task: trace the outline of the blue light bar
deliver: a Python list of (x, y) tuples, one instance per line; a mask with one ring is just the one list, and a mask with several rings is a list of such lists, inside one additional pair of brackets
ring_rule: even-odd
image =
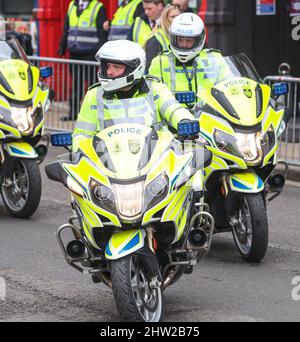
[(192, 91), (188, 91), (186, 92), (176, 92), (175, 95), (176, 100), (180, 103), (188, 104), (191, 103), (195, 103), (196, 99), (195, 93)]
[(54, 133), (56, 134), (51, 134), (51, 142), (52, 146), (61, 147), (65, 147), (72, 146), (72, 133)]
[(199, 133), (200, 131), (199, 121), (197, 120), (193, 120), (189, 121), (184, 121), (179, 123), (178, 126), (178, 133), (179, 137), (184, 137), (193, 136)]
[(273, 95), (278, 96), (287, 94), (289, 92), (288, 83), (275, 83), (275, 85), (274, 83), (272, 87), (273, 93)]
[(41, 68), (40, 69), (40, 77), (43, 78), (47, 78), (53, 75), (53, 72), (52, 67), (46, 66)]

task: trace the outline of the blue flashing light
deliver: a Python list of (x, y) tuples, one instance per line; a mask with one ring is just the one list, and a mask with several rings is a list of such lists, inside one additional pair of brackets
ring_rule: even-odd
[(51, 142), (52, 146), (61, 147), (65, 147), (72, 146), (72, 134), (70, 133), (54, 133), (56, 134), (51, 134)]
[(189, 91), (185, 92), (176, 92), (175, 95), (176, 100), (180, 103), (188, 104), (197, 102), (196, 101), (196, 96), (194, 92), (192, 91)]
[(193, 136), (199, 133), (200, 131), (199, 121), (195, 120), (190, 120), (192, 121), (184, 121), (179, 123), (178, 126), (178, 135), (181, 137), (189, 136)]
[(283, 82), (281, 83), (277, 83), (273, 84), (273, 95), (278, 96), (287, 94), (289, 91), (288, 87), (288, 83)]
[(41, 68), (40, 69), (40, 77), (44, 79), (45, 78), (47, 78), (53, 75), (53, 72), (52, 67), (46, 66)]

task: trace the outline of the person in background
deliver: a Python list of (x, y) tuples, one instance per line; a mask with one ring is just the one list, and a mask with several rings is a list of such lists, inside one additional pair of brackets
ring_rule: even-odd
[(164, 9), (161, 16), (160, 22), (156, 30), (153, 34), (147, 41), (145, 46), (146, 56), (146, 73), (150, 66), (153, 59), (157, 56), (164, 51), (169, 51), (170, 37), (169, 29), (171, 24), (175, 17), (180, 14), (180, 10), (176, 7), (168, 4)]
[[(65, 18), (63, 34), (60, 43), (58, 54), (60, 57), (64, 56), (67, 49), (70, 51), (70, 59), (89, 61), (94, 61), (95, 54), (98, 50), (107, 40), (107, 32), (104, 28), (104, 24), (107, 20), (106, 12), (102, 3), (97, 0), (76, 0), (70, 2), (67, 14)], [(94, 79), (93, 68), (70, 63), (69, 68), (72, 78), (72, 91), (69, 102), (70, 106), (69, 116), (61, 118), (62, 121), (72, 120), (76, 120), (79, 109), (80, 102), (83, 97), (85, 82), (92, 84)]]
[(164, 8), (164, 0), (143, 0), (144, 14), (136, 18), (127, 36), (128, 40), (138, 43), (142, 46), (144, 46), (147, 40), (155, 29), (159, 22), (162, 12)]
[[(213, 82), (214, 75), (221, 76), (223, 71), (222, 66), (209, 64), (220, 59), (222, 56), (219, 50), (205, 48), (205, 29), (204, 24), (201, 18), (195, 14), (191, 13), (183, 13), (176, 17), (173, 21), (170, 28), (170, 52), (165, 52), (154, 58), (149, 69), (149, 75), (160, 78), (169, 88), (177, 100), (185, 107), (192, 109), (196, 103), (197, 95), (198, 90), (203, 87), (207, 87), (214, 84)], [(206, 73), (210, 71), (209, 75)]]
[(172, 0), (171, 3), (173, 6), (177, 6), (183, 14), (184, 13), (193, 13), (194, 11), (193, 9), (189, 7), (189, 0)]
[(105, 22), (105, 29), (109, 30), (108, 40), (113, 40), (126, 39), (131, 26), (136, 18), (140, 16), (144, 13), (143, 4), (142, 0), (124, 0), (119, 6), (117, 10), (114, 15), (114, 16), (112, 21), (110, 25), (109, 21)]

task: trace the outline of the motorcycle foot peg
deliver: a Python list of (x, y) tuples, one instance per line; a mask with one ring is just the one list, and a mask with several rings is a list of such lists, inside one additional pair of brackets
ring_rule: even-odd
[(188, 265), (184, 272), (184, 274), (192, 274), (193, 270), (193, 265)]

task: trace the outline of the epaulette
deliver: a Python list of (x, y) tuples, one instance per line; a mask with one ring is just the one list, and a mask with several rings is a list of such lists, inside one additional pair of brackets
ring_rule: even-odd
[(146, 79), (149, 80), (159, 82), (161, 81), (161, 79), (155, 76), (151, 75), (146, 75)]
[(88, 88), (88, 90), (92, 90), (92, 89), (97, 87), (100, 86), (100, 82), (99, 82), (95, 84), (94, 84)]

